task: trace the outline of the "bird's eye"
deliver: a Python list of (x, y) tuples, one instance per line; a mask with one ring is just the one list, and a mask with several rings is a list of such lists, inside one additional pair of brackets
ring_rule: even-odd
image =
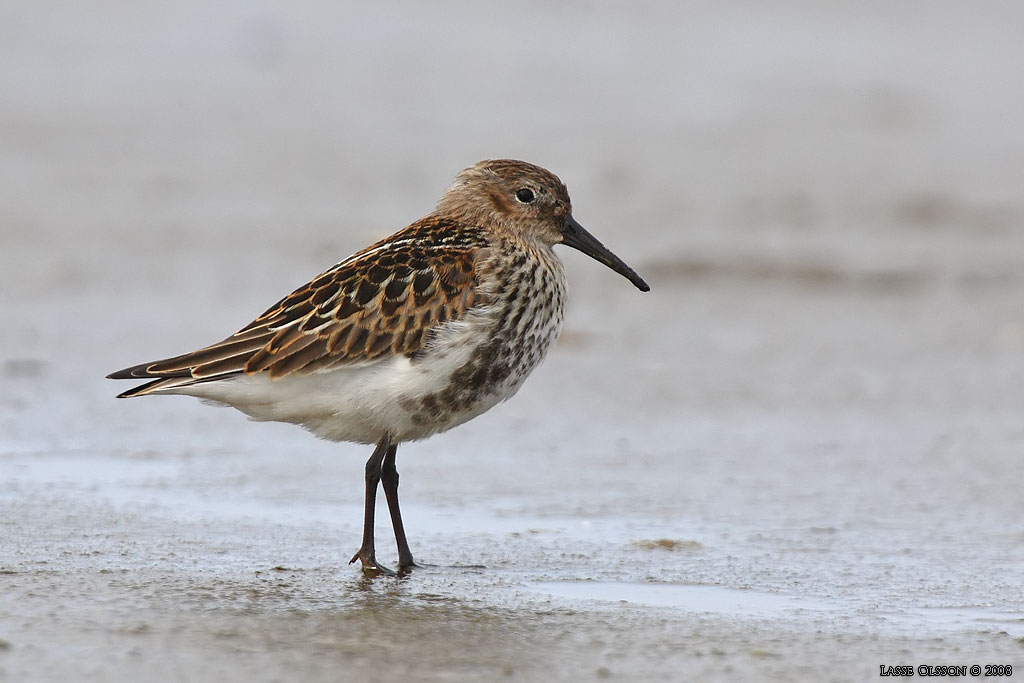
[(527, 188), (521, 188), (515, 192), (515, 196), (518, 201), (525, 204), (532, 203), (535, 199), (535, 194), (531, 189)]

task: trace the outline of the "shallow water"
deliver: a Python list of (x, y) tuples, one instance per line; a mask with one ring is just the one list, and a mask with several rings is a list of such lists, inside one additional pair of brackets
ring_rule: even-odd
[(895, 610), (858, 610), (856, 602), (839, 599), (817, 599), (790, 593), (770, 593), (708, 585), (642, 584), (579, 581), (575, 582), (543, 582), (534, 585), (535, 590), (557, 596), (587, 602), (615, 602), (646, 606), (671, 608), (681, 612), (762, 620), (774, 622), (833, 623), (838, 615), (844, 617), (844, 629), (854, 630), (860, 621), (861, 628), (888, 633), (913, 633), (919, 636), (958, 634), (965, 632), (995, 630), (1019, 639), (1024, 637), (1024, 613), (1003, 611), (987, 608), (923, 608)]
[[(1024, 308), (1024, 158), (1021, 11), (1011, 4), (969, 10), (954, 2), (830, 5), (792, 1), (769, 9), (741, 1), (699, 8), (649, 2), (642, 11), (539, 3), (499, 20), (473, 3), (445, 3), (440, 11), (394, 6), (272, 6), (62, 8), (59, 22), (41, 4), (6, 19), (1, 55), (0, 199), (0, 565), (0, 681), (383, 680), (874, 680), (881, 664), (1020, 664), (1024, 656)], [(429, 567), (400, 579), (367, 579), (346, 562), (360, 541), (363, 447), (320, 442), (292, 426), (263, 424), (177, 396), (116, 402), (107, 371), (219, 340), (317, 271), (426, 212), (454, 173), (479, 158), (509, 155), (547, 164), (567, 181), (579, 220), (652, 283), (649, 295), (576, 253), (564, 253), (571, 285), (570, 313), (558, 347), (513, 400), (453, 432), (399, 448), (403, 506), (413, 552)], [(395, 560), (384, 513), (377, 534), (382, 562)]]

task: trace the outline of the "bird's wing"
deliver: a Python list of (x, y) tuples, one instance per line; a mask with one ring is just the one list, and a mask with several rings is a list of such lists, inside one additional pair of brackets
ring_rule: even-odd
[(479, 267), (489, 248), (482, 231), (428, 217), (337, 264), (279, 301), (247, 326), (220, 342), (180, 356), (133, 366), (108, 375), (112, 379), (148, 378), (156, 380), (125, 392), (122, 396), (141, 395), (165, 387), (216, 380), (229, 375), (265, 373), (272, 379), (321, 371), (345, 365), (364, 363), (399, 354), (413, 355), (422, 348), (435, 326), (463, 317), (470, 308), (486, 303), (487, 295), (480, 290)]

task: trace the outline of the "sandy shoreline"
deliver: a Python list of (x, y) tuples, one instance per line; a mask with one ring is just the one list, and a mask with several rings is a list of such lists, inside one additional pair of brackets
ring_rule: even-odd
[[(499, 20), (473, 3), (444, 3), (438, 12), (402, 6), (199, 6), (104, 8), (23, 8), (0, 43), (0, 182), (0, 289), (6, 321), (0, 333), (0, 681), (45, 681), (538, 680), (860, 681), (878, 679), (880, 666), (1024, 664), (1024, 427), (1024, 206), (1018, 181), (1024, 174), (1021, 11), (1012, 5), (967, 10), (952, 2), (820, 6), (793, 0), (771, 9), (742, 1), (700, 10), (653, 2), (640, 11), (537, 4)], [(416, 558), (440, 565), (400, 581), (366, 581), (346, 562), (358, 543), (365, 448), (319, 442), (291, 426), (262, 424), (182, 398), (116, 401), (110, 370), (218, 340), (325, 266), (425, 213), (456, 171), (480, 158), (509, 155), (548, 165), (568, 183), (577, 219), (652, 283), (648, 296), (568, 249), (569, 314), (559, 347), (513, 400), (470, 424), (399, 452), (406, 522)]]

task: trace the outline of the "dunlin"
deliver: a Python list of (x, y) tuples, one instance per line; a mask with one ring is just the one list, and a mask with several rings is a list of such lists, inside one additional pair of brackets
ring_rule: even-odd
[(563, 267), (552, 247), (558, 243), (573, 247), (620, 273), (642, 291), (650, 290), (644, 280), (574, 220), (566, 187), (554, 174), (538, 166), (514, 160), (487, 160), (459, 173), (432, 213), (391, 236), (347, 258), (280, 300), (248, 325), (222, 341), (187, 354), (137, 365), (110, 374), (108, 378), (153, 380), (120, 394), (119, 398), (156, 394), (185, 394), (232, 406), (254, 419), (296, 423), (325, 439), (377, 445), (365, 466), (365, 506), (362, 544), (350, 561), (360, 560), (366, 572), (394, 573), (376, 561), (374, 539), (375, 498), (379, 483), (385, 492), (396, 538), (400, 573), (416, 566), (407, 541), (400, 512), (395, 457), (400, 442), (422, 439), (460, 425), (512, 396), (545, 356), (561, 330), (566, 289)]

